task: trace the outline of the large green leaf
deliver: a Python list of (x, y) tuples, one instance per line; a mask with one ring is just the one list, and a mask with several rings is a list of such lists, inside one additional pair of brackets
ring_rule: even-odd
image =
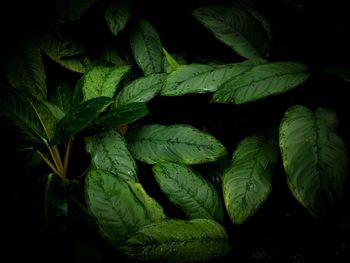
[(240, 142), (234, 153), (230, 167), (224, 172), (223, 180), (222, 184), (225, 204), (229, 215), (234, 224), (242, 224), (248, 218), (253, 215), (264, 202), (271, 190), (271, 180), (276, 162), (279, 154), (277, 143), (273, 141), (260, 136), (249, 136)]
[(138, 193), (134, 191), (143, 191), (140, 185), (135, 184), (131, 187), (132, 183), (125, 181), (121, 178), (116, 176), (106, 170), (91, 169), (86, 178), (86, 197), (88, 206), (95, 218), (101, 232), (111, 245), (115, 247), (119, 246), (141, 227), (155, 221), (162, 220), (165, 216), (160, 206), (155, 205), (156, 201), (149, 197), (144, 198)]
[(178, 207), (181, 208), (190, 219), (201, 218), (213, 219), (219, 222), (223, 220), (224, 212), (221, 198), (216, 190), (210, 182), (205, 179), (199, 174), (185, 165), (167, 162), (166, 162), (156, 164), (153, 168), (154, 175), (161, 189), (167, 196), (170, 201)]
[(92, 166), (98, 169), (106, 170), (110, 172), (127, 180), (133, 181), (137, 181), (137, 169), (136, 164), (129, 151), (125, 140), (119, 133), (117, 130), (111, 130), (101, 134), (97, 134), (93, 136), (86, 138), (86, 151), (90, 154)]
[(216, 38), (233, 49), (239, 55), (246, 58), (255, 58), (264, 56), (269, 43), (267, 34), (259, 22), (250, 14), (241, 9), (235, 7), (215, 6), (208, 6), (206, 7), (201, 7), (196, 9), (193, 14), (196, 19), (215, 35)]
[(59, 14), (59, 17), (58, 21), (61, 22), (67, 22), (77, 20), (92, 6), (95, 5), (93, 4), (99, 0), (57, 0), (55, 1), (56, 5), (56, 9), (58, 14)]
[(336, 134), (337, 120), (335, 113), (329, 110), (323, 108), (319, 108), (314, 112), (303, 106), (298, 105), (290, 108), (285, 114), (280, 126), (280, 132), (279, 137), (283, 163), (287, 176), (289, 187), (296, 199), (313, 214), (322, 217), (327, 215), (335, 205), (342, 194), (344, 189), (346, 177), (347, 152), (344, 141)]
[(130, 69), (131, 67), (127, 65), (121, 66), (114, 66), (113, 64), (105, 62), (107, 63), (102, 63), (93, 65), (84, 75), (81, 80), (82, 90), (84, 95), (84, 99), (87, 100), (103, 96), (109, 97), (113, 97), (117, 89), (118, 85), (123, 78)]
[(235, 79), (238, 76), (251, 69), (255, 65), (263, 64), (267, 61), (263, 59), (253, 59), (255, 60), (250, 60), (240, 63), (224, 65), (217, 65), (195, 64), (180, 66), (167, 77), (165, 84), (162, 88), (160, 94), (164, 96), (179, 96), (191, 93), (199, 93), (214, 92), (227, 81)]
[(140, 78), (135, 80), (128, 85), (123, 88), (117, 96), (116, 99), (115, 104), (117, 108), (126, 104), (136, 102), (147, 102), (157, 95), (161, 88), (165, 79), (166, 75), (161, 73), (162, 74), (151, 74), (145, 77)]
[(226, 154), (226, 148), (214, 137), (188, 125), (178, 125), (166, 126), (155, 124), (153, 125), (148, 125), (135, 129), (128, 134), (129, 149), (135, 158), (141, 161), (151, 164), (163, 161), (170, 161), (188, 164), (198, 164), (213, 161)]
[(109, 28), (113, 35), (117, 36), (125, 27), (127, 24), (131, 16), (131, 2), (127, 0), (112, 0), (105, 10), (105, 19)]
[(148, 109), (145, 103), (137, 102), (133, 103), (132, 103), (121, 106), (122, 107), (112, 109), (112, 110), (96, 121), (96, 124), (100, 126), (104, 129), (108, 129), (131, 123), (145, 116), (149, 113)]
[(162, 73), (162, 65), (163, 55), (162, 48), (160, 40), (158, 33), (152, 25), (148, 21), (144, 20), (139, 20), (134, 26), (130, 34), (130, 43), (132, 52), (135, 59), (137, 63), (142, 70), (145, 75), (156, 73)]
[(255, 66), (250, 70), (234, 79), (228, 81), (215, 92), (212, 99), (212, 102), (241, 104), (261, 99), (273, 95), (285, 92), (300, 85), (306, 81), (309, 76), (308, 70), (306, 66), (302, 64), (289, 62), (274, 62)]
[(47, 92), (46, 75), (43, 63), (43, 61), (39, 46), (32, 40), (28, 40), (14, 47), (6, 52), (3, 59), (0, 60), (0, 63), (5, 70), (8, 81), (14, 88), (21, 89), (29, 93), (37, 99), (42, 100), (47, 100)]
[(56, 132), (54, 138), (49, 142), (53, 145), (58, 144), (62, 142), (66, 139), (75, 135), (82, 130), (91, 124), (98, 114), (102, 112), (112, 103), (112, 99), (107, 97), (98, 97), (100, 98), (95, 98), (82, 103), (75, 106), (57, 123), (57, 127)]
[(86, 53), (84, 45), (62, 34), (47, 32), (41, 36), (40, 46), (44, 53), (48, 56), (53, 60), (62, 66), (70, 70), (75, 72), (84, 73), (90, 65), (90, 60)]
[(228, 240), (228, 236), (224, 228), (215, 221), (207, 219), (194, 219), (189, 221), (172, 219), (168, 219), (160, 222), (148, 225), (142, 228), (127, 240), (120, 250), (127, 255), (133, 258), (144, 260), (150, 260), (158, 262), (167, 262), (171, 263), (205, 261), (223, 256), (231, 251), (231, 246)]

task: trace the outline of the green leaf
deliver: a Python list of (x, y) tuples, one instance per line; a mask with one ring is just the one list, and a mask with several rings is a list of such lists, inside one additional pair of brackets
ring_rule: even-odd
[(182, 209), (188, 218), (192, 219), (199, 218), (204, 218), (211, 219), (221, 222), (223, 219), (224, 213), (222, 201), (218, 193), (210, 182), (206, 180), (200, 175), (185, 165), (167, 162), (156, 164), (153, 168), (153, 173), (161, 189), (167, 196), (170, 201), (178, 207)]
[(98, 97), (100, 98), (95, 98), (82, 103), (75, 106), (57, 123), (57, 127), (55, 137), (51, 140), (50, 144), (54, 145), (58, 144), (62, 142), (66, 139), (75, 135), (91, 124), (98, 114), (104, 111), (112, 102), (111, 98), (105, 97)]
[(279, 154), (277, 143), (273, 141), (260, 136), (249, 136), (242, 140), (239, 144), (234, 153), (230, 167), (224, 172), (223, 181), (222, 185), (225, 205), (232, 222), (235, 224), (242, 224), (247, 219), (253, 215), (265, 201), (271, 190), (271, 180), (276, 162)]
[(57, 0), (55, 1), (56, 5), (56, 9), (58, 14), (60, 14), (59, 17), (58, 22), (68, 22), (72, 21), (77, 20), (92, 6), (99, 0)]
[(163, 46), (162, 49), (162, 50), (165, 56), (166, 60), (171, 68), (171, 71), (173, 71), (177, 69), (180, 65), (167, 51)]
[(124, 105), (119, 108), (113, 109), (102, 117), (98, 119), (95, 123), (99, 126), (106, 130), (111, 128), (115, 128), (121, 125), (128, 124), (133, 122), (149, 114), (148, 108), (147, 108), (146, 104), (138, 102), (134, 103), (132, 103)]
[(223, 85), (227, 81), (236, 79), (239, 76), (252, 68), (253, 66), (266, 63), (266, 60), (262, 59), (255, 59), (253, 60), (248, 60), (244, 62), (226, 65), (217, 65), (195, 64), (180, 66), (168, 76), (164, 85), (161, 90), (160, 94), (163, 96), (179, 96), (192, 93), (201, 93), (214, 92)]
[[(164, 217), (161, 208), (155, 208), (154, 200), (149, 198), (140, 199), (140, 193), (134, 194), (135, 187), (144, 190), (139, 186), (135, 185), (131, 188), (128, 182), (119, 177), (115, 176), (111, 173), (103, 170), (91, 169), (88, 173), (86, 179), (86, 197), (88, 206), (95, 218), (101, 232), (107, 240), (112, 246), (117, 247), (124, 243), (130, 235), (137, 231), (141, 227)], [(155, 212), (151, 213), (152, 208), (160, 213)]]
[(49, 101), (53, 104), (57, 106), (63, 113), (67, 113), (70, 109), (72, 105), (73, 97), (73, 92), (68, 83), (64, 81), (60, 81), (54, 85), (52, 90), (49, 94)]
[(154, 124), (155, 125), (148, 125), (135, 129), (128, 134), (129, 149), (135, 158), (146, 163), (152, 164), (164, 161), (171, 161), (186, 164), (198, 164), (213, 161), (226, 154), (226, 148), (214, 137), (188, 125), (178, 125), (166, 126)]
[(68, 198), (65, 186), (64, 180), (59, 176), (55, 174), (51, 174), (45, 177), (44, 188), (44, 213), (46, 226), (48, 230), (52, 233), (61, 233), (66, 231), (67, 218), (68, 212)]
[(90, 60), (86, 53), (84, 45), (68, 37), (57, 33), (47, 32), (41, 36), (41, 41), (40, 46), (44, 53), (54, 61), (64, 67), (72, 71), (80, 73), (84, 73), (90, 65)]
[(33, 143), (45, 142), (47, 138), (45, 132), (35, 109), (33, 109), (32, 104), (28, 101), (28, 97), (23, 96), (19, 91), (8, 89), (8, 91), (0, 97), (0, 106), (1, 114), (9, 119), (13, 125), (17, 127), (25, 139)]
[(116, 107), (118, 108), (126, 104), (137, 102), (142, 102), (146, 103), (156, 96), (160, 90), (162, 86), (166, 76), (165, 74), (152, 74), (145, 77), (140, 78), (135, 80), (121, 90), (119, 94), (117, 95), (115, 103)]
[(142, 70), (145, 75), (149, 75), (155, 73), (162, 73), (162, 62), (163, 56), (162, 47), (158, 33), (152, 25), (148, 21), (144, 20), (139, 20), (134, 26), (130, 34), (130, 43), (132, 52), (136, 62)]
[(143, 227), (136, 233), (127, 240), (120, 250), (127, 255), (133, 258), (144, 260), (148, 260), (160, 262), (167, 262), (171, 263), (205, 261), (223, 256), (231, 251), (231, 246), (228, 240), (228, 236), (224, 228), (215, 221), (207, 219), (195, 219), (188, 221), (183, 220), (169, 219)]
[(84, 75), (81, 82), (83, 94), (84, 94), (84, 99), (87, 100), (103, 96), (109, 97), (113, 97), (117, 89), (118, 85), (123, 78), (130, 69), (131, 67), (126, 65), (124, 66), (115, 66), (110, 63), (102, 63), (100, 64), (96, 64), (91, 67)]
[(8, 50), (3, 59), (0, 60), (0, 62), (4, 69), (5, 69), (8, 82), (15, 88), (23, 90), (27, 92), (33, 96), (37, 99), (42, 100), (47, 100), (47, 92), (46, 75), (43, 63), (43, 59), (40, 50), (39, 46), (32, 40), (28, 40), (14, 47), (10, 50)]
[(86, 149), (89, 154), (91, 158), (91, 162), (92, 166), (98, 169), (106, 170), (124, 179), (132, 181), (137, 181), (137, 166), (128, 149), (125, 139), (121, 136), (117, 130), (111, 130), (104, 133), (95, 135), (90, 137), (87, 137), (85, 141), (86, 143)]
[(314, 215), (322, 217), (326, 217), (332, 210), (344, 191), (346, 177), (347, 155), (346, 147), (344, 142), (336, 133), (337, 119), (335, 113), (321, 107), (314, 112), (303, 106), (297, 105), (288, 109), (280, 125), (279, 140), (283, 163), (287, 176), (289, 187), (296, 199)]
[(117, 36), (125, 27), (130, 19), (131, 15), (131, 5), (130, 1), (124, 0), (118, 1), (114, 0), (112, 0), (108, 6), (105, 10), (105, 19), (109, 28), (113, 35)]
[(122, 57), (120, 53), (114, 45), (108, 44), (104, 44), (101, 57), (101, 60), (107, 61), (114, 64), (116, 66), (118, 66), (127, 65), (127, 64)]
[(210, 6), (206, 7), (202, 7), (198, 8), (193, 12), (193, 16), (202, 24), (215, 35), (216, 38), (233, 49), (239, 55), (246, 58), (255, 58), (264, 56), (269, 43), (267, 34), (261, 25), (253, 16), (241, 9), (235, 7), (215, 6)]
[(274, 62), (255, 66), (249, 71), (227, 82), (218, 89), (214, 94), (212, 100), (213, 102), (241, 104), (261, 99), (273, 95), (283, 93), (296, 87), (304, 83), (309, 76), (308, 70), (306, 66), (302, 64), (289, 62)]
[(59, 107), (52, 103), (48, 102), (43, 102), (43, 103), (51, 113), (54, 118), (58, 121), (62, 119), (66, 114), (66, 113), (62, 111)]

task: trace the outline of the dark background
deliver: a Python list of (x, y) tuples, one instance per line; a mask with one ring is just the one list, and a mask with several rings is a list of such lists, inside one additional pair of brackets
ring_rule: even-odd
[[(350, 142), (349, 101), (350, 90), (349, 83), (337, 77), (324, 72), (324, 67), (335, 66), (349, 67), (349, 10), (343, 1), (319, 1), (270, 0), (266, 1), (254, 1), (257, 10), (265, 16), (271, 25), (274, 38), (269, 53), (269, 61), (294, 61), (307, 64), (312, 74), (307, 83), (287, 93), (240, 106), (208, 104), (209, 97), (205, 95), (187, 96), (180, 98), (157, 98), (150, 103), (151, 115), (149, 120), (163, 124), (178, 123), (187, 123), (206, 130), (221, 140), (231, 154), (238, 142), (246, 136), (255, 133), (267, 133), (266, 129), (276, 129), (286, 109), (294, 104), (303, 104), (314, 110), (318, 107), (325, 107), (335, 111), (339, 119), (339, 133), (345, 140), (348, 146)], [(241, 226), (233, 226), (226, 215), (224, 224), (228, 231), (233, 247), (233, 252), (222, 260), (226, 262), (315, 262), (322, 260), (332, 262), (350, 262), (350, 242), (349, 183), (344, 201), (340, 206), (340, 212), (329, 222), (322, 222), (314, 217), (294, 199), (287, 187), (282, 165), (279, 161), (273, 183), (273, 190), (265, 203), (255, 215)], [(0, 260), (6, 262), (5, 256), (9, 256), (12, 263), (22, 259), (34, 259), (46, 262), (80, 262), (74, 256), (70, 256), (73, 250), (68, 239), (54, 239), (47, 238), (38, 207), (37, 178), (47, 170), (43, 167), (25, 167), (25, 155), (12, 155), (11, 143), (17, 140), (16, 131), (2, 119), (1, 152), (2, 219), (4, 251), (0, 256)], [(135, 1), (135, 16), (144, 18), (151, 22), (159, 32), (164, 46), (171, 52), (187, 52), (188, 62), (204, 60), (208, 57), (215, 57), (228, 62), (237, 62), (243, 60), (227, 47), (220, 43), (190, 15), (195, 7), (211, 4), (221, 3), (226, 1)], [(46, 15), (44, 1), (4, 1), (0, 6), (1, 52), (6, 52), (6, 48), (20, 40), (22, 36), (40, 24), (42, 16)], [(92, 48), (95, 42), (89, 36), (96, 34), (104, 37), (108, 32), (102, 21), (101, 24), (91, 24), (87, 32), (81, 31), (75, 33), (90, 41)], [(127, 260), (107, 249), (103, 249), (101, 258), (106, 262), (120, 262)], [(141, 178), (147, 191), (156, 196), (160, 194), (153, 183)], [(98, 16), (98, 12), (92, 11), (83, 16), (84, 23), (88, 23)], [(161, 195), (161, 202), (169, 213), (177, 214)], [(99, 245), (105, 241), (96, 236), (92, 243)], [(144, 173), (149, 175), (149, 167), (142, 166)], [(78, 235), (88, 235), (82, 227)], [(72, 31), (80, 26), (74, 25)], [(80, 161), (75, 153), (76, 162)], [(81, 262), (88, 262), (86, 257)], [(3, 71), (0, 76), (4, 80)], [(89, 257), (92, 263), (94, 257)]]

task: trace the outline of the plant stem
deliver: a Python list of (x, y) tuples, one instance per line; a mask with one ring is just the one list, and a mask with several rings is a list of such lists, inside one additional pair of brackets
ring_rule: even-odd
[(66, 175), (67, 171), (69, 162), (69, 159), (72, 147), (74, 141), (74, 137), (70, 137), (67, 144), (65, 153), (64, 158), (64, 163), (63, 167)]
[(39, 151), (36, 151), (40, 156), (47, 164), (52, 170), (52, 171), (58, 175), (62, 175), (61, 174), (56, 168), (54, 164)]

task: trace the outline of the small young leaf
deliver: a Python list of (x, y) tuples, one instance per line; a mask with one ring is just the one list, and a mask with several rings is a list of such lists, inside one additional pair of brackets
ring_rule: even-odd
[(148, 125), (135, 129), (130, 133), (128, 135), (129, 148), (134, 157), (139, 160), (151, 164), (164, 161), (171, 161), (186, 164), (198, 164), (213, 161), (226, 154), (226, 149), (216, 138), (199, 130), (187, 125), (178, 125), (166, 126), (154, 124), (155, 125)]
[(48, 56), (53, 60), (62, 66), (72, 71), (80, 73), (84, 73), (90, 65), (90, 60), (86, 53), (85, 47), (80, 43), (76, 41), (61, 34), (61, 35), (50, 32), (47, 32), (41, 36), (41, 41), (40, 46), (44, 53)]
[(105, 19), (112, 34), (116, 36), (124, 29), (128, 22), (131, 16), (131, 5), (130, 1), (124, 0), (118, 1), (114, 0), (112, 0), (108, 6), (105, 10)]
[(196, 9), (193, 14), (195, 18), (201, 22), (204, 26), (214, 34), (216, 38), (233, 49), (239, 55), (246, 58), (255, 58), (264, 56), (269, 43), (267, 34), (255, 18), (243, 10), (235, 7), (215, 6), (210, 6), (206, 7), (201, 7)]
[(327, 109), (319, 108), (314, 112), (303, 106), (298, 105), (288, 109), (281, 123), (279, 138), (284, 168), (286, 172), (288, 181), (288, 186), (297, 200), (313, 214), (320, 217), (327, 217), (332, 210), (344, 191), (344, 187), (346, 178), (347, 154), (345, 143), (336, 133), (337, 119), (335, 113)]
[(263, 64), (267, 61), (263, 59), (253, 59), (240, 63), (225, 65), (215, 65), (195, 64), (180, 66), (167, 77), (165, 84), (162, 88), (160, 94), (163, 96), (179, 96), (192, 93), (201, 93), (214, 92), (226, 82), (234, 79), (249, 70), (255, 65)]
[(167, 75), (162, 73), (160, 74), (153, 74), (137, 79), (122, 89), (116, 98), (115, 104), (117, 108), (118, 108), (126, 104), (137, 102), (143, 102), (145, 103), (149, 101), (157, 95), (162, 86), (166, 76)]
[(212, 99), (212, 102), (241, 104), (261, 99), (273, 95), (283, 93), (304, 83), (309, 76), (308, 70), (306, 66), (302, 64), (289, 62), (275, 62), (254, 66), (252, 69), (241, 75), (228, 81), (215, 92)]
[(163, 56), (162, 47), (158, 33), (152, 25), (148, 21), (144, 20), (139, 20), (135, 25), (132, 30), (130, 36), (130, 41), (131, 49), (136, 62), (142, 70), (145, 75), (156, 73), (162, 73), (162, 62)]
[(60, 15), (58, 21), (59, 22), (68, 22), (72, 21), (77, 20), (92, 6), (99, 0), (62, 0), (56, 0), (55, 3), (56, 3), (56, 7), (57, 13), (61, 14)]
[(271, 140), (268, 140), (260, 136), (249, 136), (240, 142), (234, 153), (230, 167), (224, 172), (223, 180), (222, 184), (225, 204), (231, 220), (235, 224), (241, 224), (256, 212), (266, 199), (271, 190), (271, 180), (273, 172), (279, 153), (277, 143)]
[(112, 103), (112, 99), (107, 97), (98, 97), (100, 98), (95, 98), (82, 103), (75, 106), (67, 113), (65, 117), (60, 120), (57, 124), (56, 132), (54, 137), (49, 144), (54, 145), (58, 144), (62, 142), (66, 139), (75, 135), (82, 130), (91, 124), (98, 114), (102, 112)]
[(172, 70), (170, 71), (173, 71), (177, 69), (180, 65), (167, 51), (163, 46), (162, 49), (162, 50), (164, 54), (166, 59)]
[(212, 219), (221, 222), (223, 219), (224, 213), (222, 201), (218, 193), (211, 183), (203, 178), (203, 177), (185, 165), (167, 162), (155, 164), (152, 170), (155, 177), (161, 189), (167, 196), (172, 203), (183, 210), (189, 219), (202, 218)]
[(228, 240), (228, 236), (224, 228), (215, 221), (207, 219), (194, 219), (189, 221), (172, 219), (169, 219), (148, 225), (142, 228), (127, 240), (119, 250), (125, 254), (133, 258), (152, 261), (172, 263), (206, 261), (223, 256), (231, 251), (231, 246)]
[(82, 89), (84, 96), (84, 100), (87, 100), (103, 96), (109, 97), (113, 97), (117, 89), (118, 85), (125, 75), (130, 69), (131, 67), (126, 65), (124, 66), (115, 66), (109, 63), (103, 63), (94, 65), (86, 72), (82, 78)]
[(132, 181), (137, 181), (137, 166), (128, 149), (125, 139), (120, 135), (118, 131), (114, 130), (110, 130), (102, 134), (97, 134), (91, 137), (86, 138), (86, 151), (90, 154), (92, 166), (98, 169), (106, 170), (124, 179)]
[(131, 123), (139, 119), (144, 116), (146, 116), (149, 112), (147, 107), (145, 103), (135, 102), (137, 103), (132, 103), (124, 105), (119, 108), (113, 109), (102, 117), (98, 119), (95, 123), (96, 124), (106, 130), (111, 128), (115, 128), (119, 126)]
[(140, 185), (136, 186), (130, 187), (131, 182), (124, 181), (122, 178), (115, 176), (111, 173), (105, 170), (91, 169), (86, 178), (86, 196), (88, 207), (96, 219), (98, 225), (101, 232), (110, 244), (115, 247), (119, 247), (135, 232), (141, 227), (155, 221), (163, 219), (166, 216), (162, 213), (162, 209), (154, 204), (155, 200), (140, 196), (140, 193), (135, 194), (136, 187), (143, 190)]
[(43, 61), (39, 46), (33, 40), (25, 41), (18, 46), (14, 46), (11, 50), (8, 50), (3, 60), (0, 60), (0, 62), (5, 70), (8, 81), (14, 88), (21, 89), (30, 94), (34, 97), (39, 100), (47, 100), (47, 94), (46, 73), (44, 68)]

